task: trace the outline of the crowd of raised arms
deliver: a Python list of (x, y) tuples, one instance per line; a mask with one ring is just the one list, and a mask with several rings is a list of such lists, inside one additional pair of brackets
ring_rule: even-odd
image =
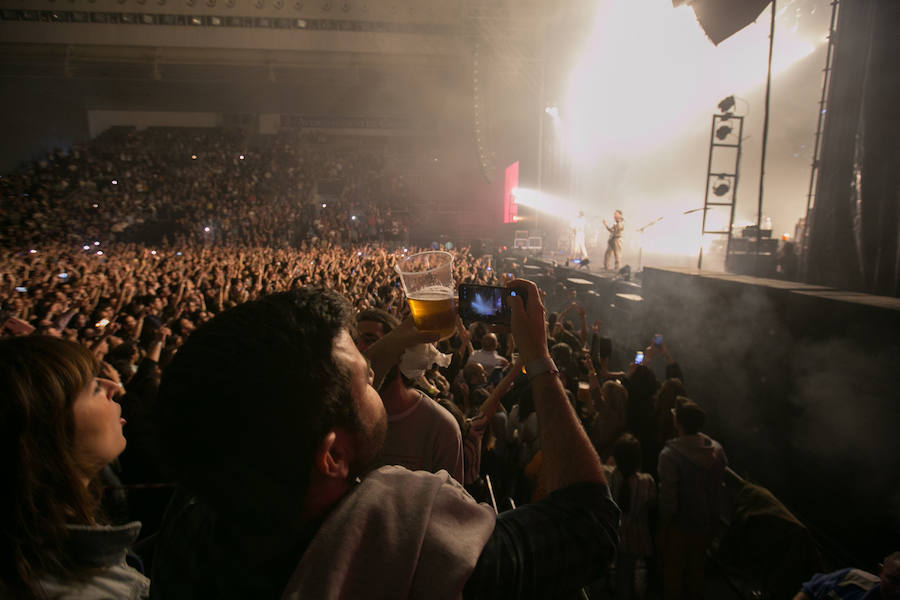
[[(385, 175), (384, 159), (377, 151), (333, 152), (308, 135), (275, 136), (249, 144), (234, 131), (151, 129), (108, 132), (90, 143), (52, 156), (0, 179), (0, 274), (0, 383), (3, 395), (4, 474), (16, 484), (3, 502), (2, 594), (94, 598), (104, 588), (118, 597), (262, 597), (273, 594), (316, 596), (325, 587), (315, 552), (365, 551), (365, 544), (334, 550), (334, 524), (311, 490), (330, 490), (331, 463), (320, 458), (298, 495), (306, 504), (291, 542), (268, 536), (273, 523), (246, 512), (256, 501), (281, 517), (279, 502), (251, 495), (293, 487), (262, 473), (258, 492), (234, 492), (233, 505), (216, 498), (214, 480), (192, 481), (191, 443), (213, 447), (219, 438), (187, 428), (202, 394), (183, 390), (234, 375), (246, 360), (248, 390), (305, 393), (280, 381), (275, 366), (295, 350), (310, 363), (309, 387), (324, 398), (337, 397), (344, 371), (315, 366), (332, 346), (360, 365), (386, 406), (387, 440), (375, 462), (437, 472), (443, 468), (478, 501), (491, 502), (501, 512), (514, 505), (536, 507), (509, 511), (507, 521), (471, 514), (472, 526), (457, 533), (474, 546), (445, 550), (466, 567), (430, 564), (426, 542), (406, 588), (377, 593), (371, 597), (548, 597), (584, 588), (593, 597), (702, 597), (704, 553), (719, 525), (716, 491), (728, 466), (722, 446), (702, 432), (704, 412), (689, 396), (681, 369), (661, 340), (649, 341), (642, 364), (616, 364), (602, 322), (589, 315), (576, 293), (560, 288), (540, 291), (466, 247), (452, 248), (454, 282), (532, 289), (537, 297), (514, 309), (512, 327), (459, 322), (455, 335), (435, 344), (442, 355), (410, 376), (400, 356), (426, 339), (414, 331), (395, 265), (420, 249), (408, 246), (410, 192), (401, 173)], [(86, 529), (103, 526), (126, 534), (129, 558), (101, 564), (70, 549)], [(252, 408), (230, 406), (229, 383), (212, 395), (204, 423), (228, 431), (234, 418), (247, 419), (240, 439), (254, 440)], [(251, 459), (264, 451), (237, 445), (220, 457), (257, 472), (276, 462), (284, 474), (296, 450), (287, 437), (257, 464)], [(340, 427), (359, 427), (377, 439), (362, 415), (340, 419), (341, 409), (331, 404), (315, 417), (314, 443), (341, 444)], [(128, 442), (96, 432), (89, 402), (118, 401)], [(202, 543), (203, 559), (178, 554), (205, 537), (179, 538), (209, 515), (230, 524)], [(377, 576), (377, 568), (354, 564), (341, 574), (335, 597), (352, 597), (355, 577)], [(341, 488), (348, 498), (362, 496), (366, 483), (399, 475), (379, 469), (373, 478), (352, 461), (343, 478), (362, 476), (359, 493)], [(426, 403), (450, 429), (402, 422)], [(435, 570), (445, 569), (448, 591), (428, 587)], [(424, 436), (425, 451), (410, 456), (409, 436)], [(133, 551), (153, 573), (152, 582), (136, 572)], [(574, 429), (554, 416), (562, 407), (572, 410)], [(221, 353), (205, 364), (202, 349), (219, 347)], [(431, 523), (423, 535), (448, 543)], [(900, 560), (888, 557), (886, 569), (895, 576)], [(128, 526), (135, 518), (145, 523), (141, 536)], [(198, 459), (197, 473), (220, 468)], [(577, 539), (585, 527), (596, 533), (593, 540)], [(325, 344), (307, 356), (295, 348)], [(807, 585), (797, 598), (819, 596)], [(237, 465), (224, 471), (243, 482)], [(342, 346), (345, 329), (356, 348)], [(426, 480), (402, 480), (413, 489)], [(284, 332), (274, 316), (284, 313)], [(270, 338), (272, 359), (263, 356)]]

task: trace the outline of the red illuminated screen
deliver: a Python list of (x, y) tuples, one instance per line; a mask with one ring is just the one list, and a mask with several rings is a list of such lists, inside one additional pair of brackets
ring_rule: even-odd
[(509, 165), (505, 170), (504, 207), (504, 223), (511, 223), (516, 222), (517, 206), (513, 194), (513, 190), (518, 187), (519, 177), (519, 162), (517, 161)]

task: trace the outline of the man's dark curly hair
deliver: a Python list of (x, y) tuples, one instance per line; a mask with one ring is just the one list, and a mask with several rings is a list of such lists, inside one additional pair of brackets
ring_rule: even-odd
[(215, 317), (192, 334), (164, 372), (158, 395), (158, 422), (164, 461), (177, 481), (222, 514), (237, 520), (276, 522), (295, 517), (307, 491), (314, 452), (329, 430), (339, 425), (357, 429), (358, 419), (350, 389), (350, 374), (345, 366), (337, 364), (333, 355), (334, 341), (342, 329), (352, 330), (352, 310), (345, 299), (333, 291), (305, 287), (242, 304)]

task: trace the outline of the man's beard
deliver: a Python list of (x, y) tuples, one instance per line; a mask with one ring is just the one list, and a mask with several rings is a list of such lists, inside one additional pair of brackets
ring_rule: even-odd
[(354, 459), (350, 465), (349, 478), (353, 479), (364, 475), (371, 470), (373, 462), (380, 452), (385, 441), (388, 423), (386, 412), (382, 412), (379, 419), (373, 423), (360, 423), (354, 437), (356, 447), (354, 455)]

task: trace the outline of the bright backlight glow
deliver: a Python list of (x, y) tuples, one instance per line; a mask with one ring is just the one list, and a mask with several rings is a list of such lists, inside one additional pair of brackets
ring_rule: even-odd
[(553, 216), (565, 220), (570, 220), (575, 217), (579, 209), (576, 204), (566, 198), (556, 196), (536, 190), (518, 187), (513, 190), (517, 205), (529, 207), (537, 212)]
[[(708, 119), (720, 99), (733, 93), (739, 94), (764, 83), (768, 51), (768, 10), (758, 20), (716, 47), (706, 38), (691, 9), (687, 5), (674, 10), (669, 2), (636, 2), (632, 0), (606, 0), (598, 6), (594, 30), (572, 73), (561, 112), (566, 115), (563, 128), (569, 151), (576, 163), (589, 165), (612, 153), (637, 155), (663, 145), (674, 137)], [(814, 51), (815, 45), (789, 29), (776, 27), (775, 50), (773, 69), (775, 75)]]

